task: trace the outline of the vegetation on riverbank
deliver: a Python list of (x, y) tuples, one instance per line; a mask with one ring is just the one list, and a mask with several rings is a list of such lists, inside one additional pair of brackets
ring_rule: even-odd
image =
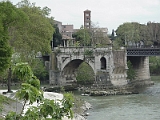
[(2, 95), (0, 95), (0, 110), (1, 112), (3, 108), (3, 104), (7, 104), (12, 100)]
[[(54, 100), (44, 99), (43, 92), (40, 88), (40, 84), (39, 80), (35, 77), (29, 65), (25, 63), (18, 63), (14, 69), (13, 73), (19, 78), (22, 82), (21, 88), (16, 92), (15, 96), (19, 101), (23, 101), (22, 104), (22, 109), (19, 114), (14, 111), (9, 112), (5, 117), (5, 120), (17, 120), (36, 119), (48, 119), (46, 120), (56, 119), (61, 120), (64, 116), (69, 118), (73, 118), (73, 113), (71, 108), (73, 107), (73, 98), (71, 94), (67, 93), (64, 94), (64, 98), (58, 102), (57, 102)], [(28, 108), (26, 112), (24, 112), (26, 104), (32, 105), (36, 102), (37, 102), (37, 106), (33, 106), (29, 108)], [(49, 117), (50, 115), (50, 119)]]
[(153, 75), (160, 75), (160, 57), (158, 56), (151, 56), (150, 58), (149, 56), (149, 60), (150, 74)]

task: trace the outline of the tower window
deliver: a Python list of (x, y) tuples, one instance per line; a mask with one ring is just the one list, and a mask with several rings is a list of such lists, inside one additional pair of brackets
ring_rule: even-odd
[(89, 25), (89, 23), (86, 23), (86, 25)]
[(86, 16), (89, 16), (89, 14), (86, 14)]

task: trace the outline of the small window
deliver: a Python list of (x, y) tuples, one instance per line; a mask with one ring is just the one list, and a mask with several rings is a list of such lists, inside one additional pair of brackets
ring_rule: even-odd
[(89, 23), (86, 23), (86, 25), (89, 25)]
[(89, 16), (89, 14), (86, 14), (86, 16)]

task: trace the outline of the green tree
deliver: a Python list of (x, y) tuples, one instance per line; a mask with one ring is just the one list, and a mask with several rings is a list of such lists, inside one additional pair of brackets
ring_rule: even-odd
[(148, 25), (141, 24), (143, 25), (141, 25), (140, 38), (142, 42), (143, 40), (144, 45), (148, 45), (146, 46), (150, 45), (150, 46), (154, 44), (153, 41), (154, 43), (154, 39), (152, 39), (152, 37), (150, 33), (152, 29), (150, 29), (150, 26), (149, 28), (150, 24), (149, 26)]
[(154, 44), (156, 46), (160, 44), (160, 23), (148, 22), (147, 25), (146, 34), (147, 32), (147, 40), (149, 44), (150, 45)]
[(140, 29), (141, 31), (140, 26), (141, 26), (140, 24), (136, 22), (131, 22), (133, 23), (126, 22), (128, 23), (124, 23), (118, 27), (116, 31), (115, 31), (117, 36), (116, 39), (117, 41), (117, 39), (120, 40), (116, 42), (120, 42), (121, 45), (123, 42), (123, 46), (133, 45), (135, 46), (139, 45), (136, 43), (139, 43), (140, 39)]
[(96, 24), (92, 23), (91, 28), (89, 30), (90, 35), (91, 39), (91, 45), (94, 46), (101, 47), (105, 47), (110, 44), (111, 44), (111, 42), (107, 34), (108, 31), (107, 28), (98, 28), (100, 27)]
[(18, 53), (20, 53), (20, 55), (24, 61), (28, 61), (29, 63), (29, 60), (26, 60), (31, 56), (32, 58), (31, 54), (35, 54), (40, 51), (43, 54), (49, 53), (51, 52), (50, 41), (52, 40), (53, 32), (54, 34), (54, 29), (51, 23), (52, 18), (48, 18), (48, 17), (50, 10), (49, 8), (45, 7), (41, 9), (40, 7), (35, 6), (35, 4), (33, 3), (31, 3), (27, 0), (23, 0), (17, 4), (17, 8), (24, 12), (28, 17), (28, 19), (30, 20), (26, 21), (25, 25), (22, 26), (21, 24), (17, 23), (16, 26), (13, 26), (9, 29), (11, 38), (10, 41), (11, 46), (14, 47), (14, 51)]
[[(16, 94), (16, 98), (17, 98), (22, 101), (22, 100), (24, 101), (23, 108), (20, 114), (16, 114), (16, 112), (12, 112), (8, 114), (7, 115), (5, 119), (8, 120), (30, 120), (34, 119), (41, 120), (63, 120), (61, 119), (65, 116), (69, 118), (73, 118), (73, 114), (71, 109), (73, 105), (73, 97), (72, 95), (68, 93), (64, 94), (64, 98), (58, 102), (54, 101), (55, 100), (44, 99), (43, 94), (43, 93), (40, 88), (40, 84), (39, 80), (35, 77), (29, 65), (25, 63), (17, 63), (13, 71), (14, 74), (23, 82), (21, 86), (21, 89), (18, 90)], [(35, 102), (39, 103), (38, 105), (30, 108), (24, 114), (24, 108), (27, 102), (31, 105)]]
[(135, 75), (135, 69), (134, 71), (133, 66), (131, 62), (129, 60), (127, 63), (128, 66), (127, 77), (129, 80), (134, 80), (135, 78), (136, 73)]
[(46, 67), (45, 68), (44, 63), (42, 59), (36, 58), (37, 59), (33, 59), (32, 62), (33, 67), (31, 66), (33, 72), (36, 77), (42, 82), (44, 82), (44, 80), (48, 79), (48, 74), (49, 74)]
[(116, 40), (114, 39), (116, 38), (114, 29), (112, 29), (112, 33), (110, 34), (109, 35), (110, 40), (112, 41)]
[(91, 40), (90, 35), (88, 30), (82, 27), (81, 26), (80, 30), (78, 30), (75, 34), (74, 32), (73, 37), (77, 40), (75, 41), (79, 41), (81, 47), (82, 46), (90, 46), (91, 44)]
[[(14, 6), (9, 2), (1, 2), (0, 14), (4, 17), (0, 17), (0, 34), (4, 34), (0, 36), (1, 39), (3, 36), (3, 42), (1, 42), (1, 43), (5, 42), (4, 46), (6, 50), (5, 52), (4, 50), (0, 52), (1, 56), (3, 52), (9, 53), (8, 54), (8, 58), (11, 57), (11, 50), (9, 49), (13, 48), (14, 55), (15, 53), (19, 59), (19, 61), (27, 61), (34, 69), (34, 60), (36, 55), (39, 51), (44, 54), (51, 52), (50, 42), (52, 39), (53, 34), (54, 30), (53, 25), (53, 18), (49, 18), (48, 16), (50, 12), (50, 9), (46, 7), (42, 8), (34, 6), (36, 5), (32, 3), (31, 4), (28, 0), (24, 0), (20, 2), (15, 6)], [(10, 61), (14, 61), (13, 64), (17, 63), (17, 61), (8, 59), (7, 61), (7, 57), (3, 56), (3, 60), (0, 60), (9, 63)], [(4, 39), (8, 39), (11, 46), (11, 48), (7, 47), (10, 45), (7, 46), (7, 42), (4, 41)], [(4, 69), (9, 65), (7, 65), (3, 63), (3, 65), (0, 65), (0, 67), (3, 67)]]
[(10, 46), (9, 45), (7, 36), (8, 38), (8, 36), (3, 34), (5, 33), (0, 30), (0, 73), (4, 72), (9, 66), (11, 59), (12, 51)]
[(27, 64), (29, 63), (16, 63), (16, 64), (13, 69), (13, 74), (17, 76), (16, 77), (20, 79), (21, 81), (25, 81), (34, 75), (33, 74), (31, 67)]
[(92, 84), (94, 81), (94, 73), (92, 69), (87, 63), (83, 62), (78, 68), (77, 73), (76, 79), (77, 79), (78, 84), (87, 85), (88, 84)]
[(158, 56), (152, 56), (150, 57), (149, 58), (149, 64), (150, 62), (149, 66), (151, 75), (160, 75), (160, 57)]
[(7, 1), (7, 2), (2, 1), (1, 3), (0, 1), (0, 62), (1, 60), (0, 65), (0, 73), (7, 69), (9, 66), (11, 60), (12, 50), (10, 46), (8, 40), (9, 42), (9, 37), (8, 30), (11, 25), (14, 24), (18, 17), (18, 13), (20, 13), (15, 6), (12, 5), (11, 2)]
[(59, 31), (59, 27), (58, 29), (57, 25), (54, 25), (55, 31), (53, 35), (53, 47), (55, 47), (59, 46), (62, 42), (62, 36)]
[(10, 67), (8, 71), (8, 92), (11, 92), (10, 86), (11, 82), (11, 63), (10, 65), (11, 61), (12, 51), (10, 44), (9, 46), (9, 43), (11, 37), (10, 32), (10, 28), (13, 28), (11, 27), (17, 25), (17, 23), (20, 24), (25, 23), (23, 22), (27, 20), (27, 18), (24, 13), (24, 12), (20, 10), (13, 5), (12, 4), (11, 2), (7, 1), (2, 1), (4, 2), (0, 2), (0, 16), (1, 14), (0, 19), (0, 62), (1, 60), (0, 65), (0, 72), (4, 71), (7, 67)]
[(115, 41), (116, 42), (122, 46), (122, 45), (125, 46), (132, 45), (136, 46), (141, 42), (143, 42), (143, 45), (147, 46), (151, 46), (152, 45), (156, 46), (160, 44), (159, 40), (160, 36), (160, 23), (148, 22), (147, 25), (143, 24), (140, 24), (136, 22), (127, 22), (125, 23), (124, 23), (118, 27), (116, 31), (116, 36), (117, 34)]

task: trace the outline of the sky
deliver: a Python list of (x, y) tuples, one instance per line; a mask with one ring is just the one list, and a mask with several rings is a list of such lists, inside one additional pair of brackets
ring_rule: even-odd
[[(28, 0), (32, 3), (36, 3), (36, 6), (44, 7), (46, 6), (51, 9), (51, 15), (55, 20), (60, 21), (61, 21), (63, 25), (69, 25), (73, 24), (75, 29), (79, 29), (83, 23), (83, 19), (84, 11), (88, 9), (89, 10), (91, 11), (91, 20), (95, 25), (96, 26), (103, 27), (107, 27), (110, 34), (111, 33), (113, 28), (115, 31), (118, 27), (118, 26), (126, 22), (137, 22), (143, 24), (145, 24), (150, 21), (153, 22), (160, 23), (160, 0)], [(22, 0), (10, 0), (14, 5)]]

